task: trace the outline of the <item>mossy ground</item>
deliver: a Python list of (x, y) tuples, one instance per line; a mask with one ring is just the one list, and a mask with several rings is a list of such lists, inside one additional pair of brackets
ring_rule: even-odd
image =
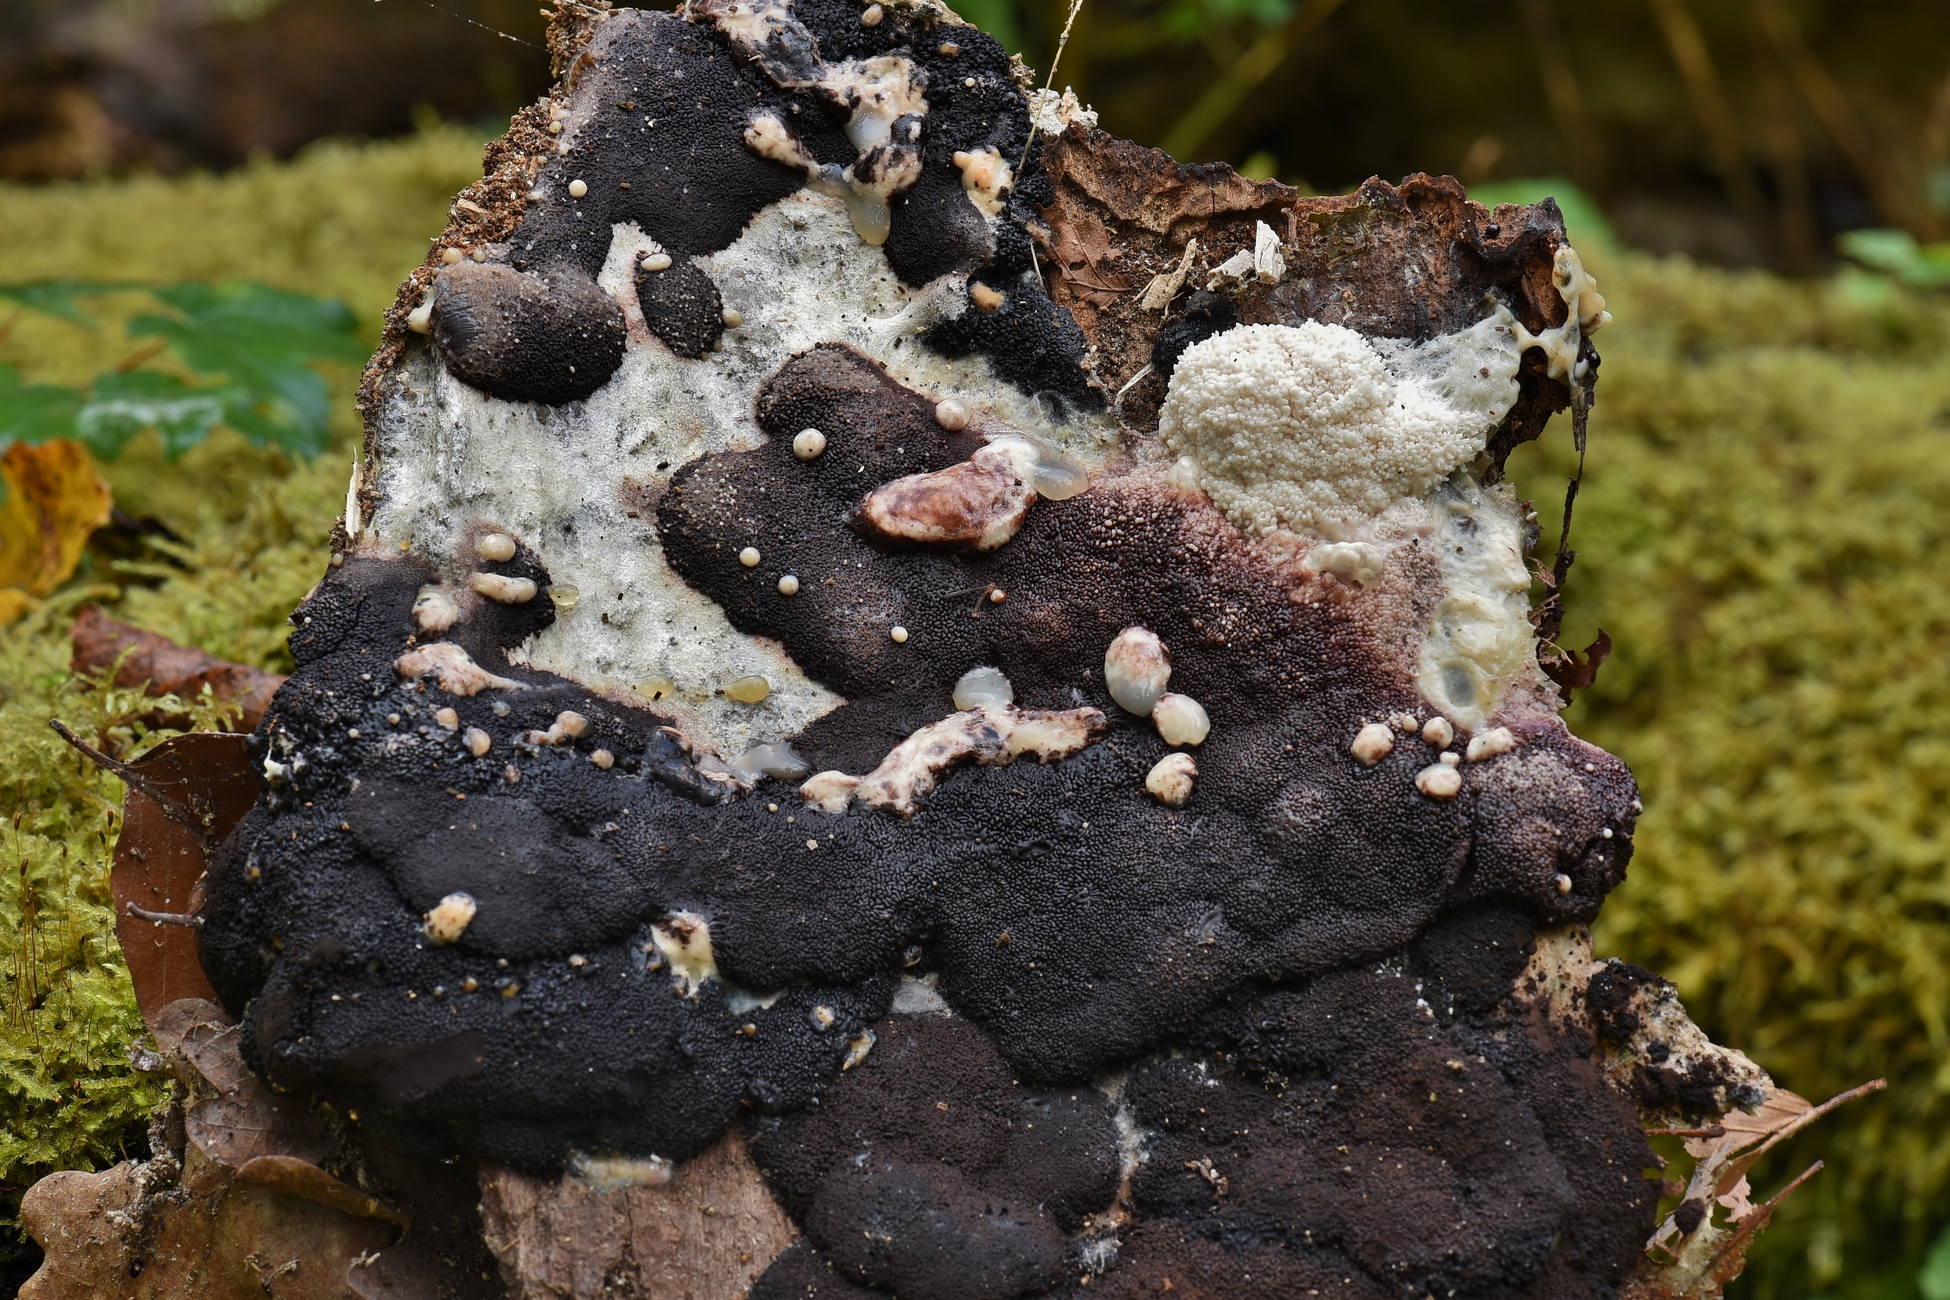
[[(1601, 947), (1669, 974), (1708, 1030), (1757, 1057), (1783, 1084), (1816, 1098), (1879, 1074), (1892, 1086), (1798, 1139), (1768, 1179), (1821, 1155), (1829, 1169), (1784, 1210), (1738, 1290), (1752, 1296), (1911, 1296), (1922, 1248), (1950, 1219), (1950, 583), (1950, 306), (1855, 277), (1804, 285), (1595, 250), (1587, 256), (1613, 303), (1587, 477), (1579, 508), (1567, 644), (1610, 630), (1618, 651), (1569, 716), (1574, 727), (1633, 763), (1647, 803), (1631, 878), (1605, 909)], [(43, 1171), (116, 1159), (159, 1094), (124, 1058), (140, 1026), (110, 932), (105, 861), (116, 827), (121, 783), (88, 769), (44, 727), (51, 715), (139, 747), (128, 698), (68, 680), (66, 626), (76, 606), (100, 599), (121, 617), (236, 660), (283, 668), (284, 616), (320, 573), (356, 427), (347, 372), (334, 414), (341, 450), (308, 465), (219, 436), (172, 466), (145, 442), (105, 469), (124, 511), (164, 519), (188, 545), (137, 565), (92, 555), (68, 587), (0, 637), (0, 766), (8, 811), (0, 887), (0, 972), (8, 979), (0, 1028), (0, 1208)], [(5, 278), (251, 279), (346, 300), (376, 339), (379, 313), (444, 221), (449, 196), (479, 173), (479, 137), (445, 129), (385, 145), (319, 145), (290, 164), (257, 163), (226, 176), (0, 190)], [(111, 315), (101, 330), (22, 315), (0, 349), (31, 380), (78, 383), (129, 354)], [(1551, 518), (1573, 459), (1562, 421), (1511, 465), (1519, 486)]]

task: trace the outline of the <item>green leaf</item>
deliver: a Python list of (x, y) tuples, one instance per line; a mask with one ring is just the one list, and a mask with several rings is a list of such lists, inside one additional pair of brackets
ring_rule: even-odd
[(91, 451), (104, 460), (115, 458), (135, 435), (153, 427), (161, 437), (167, 459), (172, 461), (199, 442), (219, 423), (234, 423), (233, 408), (250, 408), (250, 395), (228, 384), (192, 387), (173, 376), (154, 371), (138, 370), (126, 373), (112, 373), (99, 377), (72, 424)]
[(0, 364), (0, 449), (15, 441), (36, 444), (50, 439), (75, 436), (76, 415), (82, 404), (81, 396), (72, 390), (56, 386), (23, 383), (14, 367)]
[(1845, 255), (1866, 266), (1886, 273), (1911, 287), (1924, 288), (1950, 287), (1950, 244), (1921, 245), (1906, 231), (1887, 229), (1869, 229), (1846, 232), (1838, 237), (1837, 245)]
[(227, 404), (223, 421), (258, 443), (273, 443), (310, 456), (323, 450), (327, 437), (329, 387), (312, 365), (322, 362), (362, 365), (368, 350), (356, 335), (356, 321), (344, 304), (247, 283), (213, 285), (189, 283), (152, 291), (179, 315), (143, 314), (130, 321), (129, 335), (163, 337), (195, 373), (226, 379), (244, 398)]
[(75, 304), (77, 299), (144, 287), (131, 282), (80, 280), (49, 280), (16, 284), (0, 284), (0, 299), (15, 301), (32, 310), (59, 317), (92, 328), (96, 322)]
[(1926, 1257), (1924, 1265), (1916, 1280), (1918, 1289), (1924, 1300), (1950, 1300), (1950, 1227), (1939, 1236)]

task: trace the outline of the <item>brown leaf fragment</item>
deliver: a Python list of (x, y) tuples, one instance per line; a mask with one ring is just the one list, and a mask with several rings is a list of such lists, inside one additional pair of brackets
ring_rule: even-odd
[(330, 1174), (312, 1162), (295, 1156), (270, 1154), (258, 1156), (244, 1163), (235, 1175), (238, 1182), (252, 1184), (302, 1198), (358, 1218), (383, 1219), (404, 1230), (411, 1225), (406, 1216)]
[[(255, 729), (285, 677), (216, 658), (199, 649), (180, 645), (162, 636), (113, 619), (93, 605), (82, 609), (71, 629), (72, 654), (71, 669), (78, 674), (116, 669), (113, 684), (125, 688), (143, 687), (147, 694), (195, 697), (206, 684), (217, 699), (237, 701), (242, 709), (241, 728), (247, 731)], [(170, 718), (151, 717), (152, 724), (170, 725)]]
[(1612, 653), (1613, 643), (1607, 632), (1599, 628), (1594, 640), (1581, 655), (1575, 650), (1547, 651), (1539, 656), (1539, 663), (1543, 670), (1560, 688), (1560, 694), (1567, 705), (1572, 701), (1575, 691), (1590, 688), (1595, 682), (1599, 669)]
[(125, 953), (140, 1012), (152, 1030), (163, 1007), (185, 997), (215, 1001), (217, 995), (202, 971), (195, 925), (157, 919), (193, 917), (199, 906), (208, 852), (257, 800), (261, 785), (249, 762), (245, 736), (231, 733), (192, 733), (168, 739), (132, 763), (120, 766), (129, 785), (124, 804), (124, 825), (116, 847), (110, 879), (118, 939)]

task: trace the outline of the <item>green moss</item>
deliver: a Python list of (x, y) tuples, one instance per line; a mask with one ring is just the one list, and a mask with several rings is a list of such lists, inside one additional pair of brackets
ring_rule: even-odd
[[(158, 739), (128, 719), (154, 706), (123, 691), (102, 691), (69, 677), (67, 628), (80, 605), (98, 600), (119, 617), (233, 660), (286, 671), (285, 617), (323, 571), (328, 533), (341, 506), (358, 420), (352, 401), (357, 375), (342, 366), (335, 375), (333, 452), (308, 465), (221, 431), (171, 465), (154, 435), (144, 435), (104, 470), (124, 511), (159, 518), (185, 539), (133, 564), (90, 553), (79, 573), (39, 611), (0, 633), (0, 785), (10, 817), (0, 828), (0, 1001), (0, 1220), (11, 1218), (23, 1188), (51, 1169), (102, 1166), (138, 1140), (163, 1086), (131, 1069), (126, 1054), (142, 1030), (114, 936), (106, 875), (123, 793), (121, 781), (93, 769), (46, 728), (54, 716), (130, 755)], [(479, 137), (444, 128), (388, 145), (317, 145), (289, 164), (257, 163), (221, 178), (140, 179), (37, 188), (0, 186), (0, 246), (7, 247), (9, 279), (252, 279), (349, 302), (372, 340), (397, 284), (444, 225), (450, 195), (479, 174)], [(0, 357), (34, 381), (80, 384), (137, 349), (119, 327), (146, 300), (130, 294), (98, 329), (31, 313), (0, 315)], [(227, 721), (207, 700), (192, 711), (203, 728)]]
[[(1787, 1205), (1757, 1252), (1746, 1295), (1907, 1294), (1923, 1244), (1950, 1218), (1950, 590), (1950, 306), (1902, 293), (1867, 299), (1846, 283), (1804, 285), (1618, 254), (1593, 258), (1617, 322), (1598, 339), (1605, 353), (1585, 487), (1578, 506), (1566, 642), (1582, 645), (1600, 625), (1615, 637), (1615, 656), (1567, 716), (1574, 729), (1630, 761), (1646, 793), (1632, 874), (1600, 917), (1600, 947), (1674, 978), (1694, 1016), (1718, 1039), (1748, 1051), (1784, 1085), (1818, 1100), (1868, 1078), (1888, 1076), (1890, 1089), (1822, 1122), (1755, 1178), (1763, 1188), (1824, 1157), (1829, 1168)], [(1553, 516), (1573, 460), (1562, 423), (1511, 464), (1518, 487)]]

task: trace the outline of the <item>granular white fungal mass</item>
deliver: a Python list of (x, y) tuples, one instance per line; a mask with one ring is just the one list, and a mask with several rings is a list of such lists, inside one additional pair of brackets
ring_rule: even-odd
[(1483, 451), (1488, 435), (1515, 401), (1518, 351), (1502, 309), (1473, 328), (1420, 345), (1389, 344), (1385, 352), (1343, 325), (1244, 325), (1190, 346), (1178, 361), (1160, 417), (1160, 433), (1173, 454), (1194, 460), (1205, 490), (1241, 530), (1264, 534), (1281, 527), (1309, 531), (1380, 514), (1401, 501), (1425, 496), (1447, 475)]

